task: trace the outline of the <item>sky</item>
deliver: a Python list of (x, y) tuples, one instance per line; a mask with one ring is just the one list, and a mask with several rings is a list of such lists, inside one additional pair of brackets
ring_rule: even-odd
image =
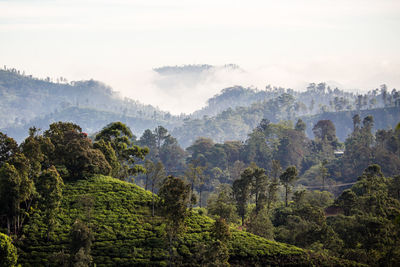
[[(136, 1), (118, 0), (0, 0), (0, 66), (4, 65), (22, 70), (37, 77), (64, 77), (69, 80), (94, 79), (103, 81), (124, 96), (168, 110), (175, 114), (191, 112), (203, 106), (207, 99), (226, 87), (235, 85), (252, 86), (262, 89), (268, 84), (302, 90), (308, 82), (333, 82), (348, 90), (365, 91), (373, 89), (384, 83), (390, 88), (400, 89), (400, 0), (264, 0), (260, 1), (250, 0), (140, 0)], [(180, 83), (173, 87), (161, 87), (157, 81), (161, 78), (152, 69), (160, 66), (192, 64), (208, 64), (219, 66), (232, 63), (239, 65), (243, 71), (218, 71), (205, 75), (205, 79), (190, 86)]]

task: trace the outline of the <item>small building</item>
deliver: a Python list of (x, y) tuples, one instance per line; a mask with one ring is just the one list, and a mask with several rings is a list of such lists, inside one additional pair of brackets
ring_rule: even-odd
[(343, 156), (344, 155), (344, 151), (342, 150), (337, 150), (333, 152), (335, 153), (334, 154), (336, 158), (339, 158)]

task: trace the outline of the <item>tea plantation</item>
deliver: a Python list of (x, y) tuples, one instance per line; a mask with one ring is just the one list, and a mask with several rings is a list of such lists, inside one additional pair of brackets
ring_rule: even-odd
[[(165, 222), (161, 216), (151, 216), (152, 194), (135, 185), (109, 177), (101, 176), (96, 176), (88, 180), (80, 180), (76, 182), (66, 184), (63, 190), (63, 198), (55, 229), (51, 235), (47, 237), (47, 227), (39, 211), (34, 212), (23, 231), (23, 235), (18, 246), (19, 262), (23, 266), (57, 266), (62, 264), (63, 259), (68, 257), (70, 242), (70, 228), (78, 218), (90, 228), (94, 235), (94, 239), (91, 249), (91, 255), (96, 266), (168, 266), (168, 246), (165, 235)], [(231, 266), (311, 266), (349, 266), (355, 264), (335, 258), (326, 257), (289, 245), (267, 240), (243, 231), (231, 229), (232, 236), (228, 244)], [(182, 266), (209, 266), (204, 264), (201, 252), (210, 240), (210, 228), (214, 221), (208, 217), (193, 211), (186, 221), (186, 233), (181, 237), (177, 251)]]

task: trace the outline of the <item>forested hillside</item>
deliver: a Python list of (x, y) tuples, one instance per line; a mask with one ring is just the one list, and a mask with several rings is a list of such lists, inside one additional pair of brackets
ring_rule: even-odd
[[(391, 90), (385, 85), (364, 94), (355, 94), (331, 87), (325, 83), (311, 84), (303, 91), (268, 86), (263, 90), (238, 86), (227, 88), (208, 100), (207, 106), (189, 115), (174, 116), (151, 106), (142, 104), (134, 100), (119, 97), (110, 87), (93, 80), (87, 81), (69, 82), (64, 78), (40, 80), (13, 69), (0, 70), (0, 129), (20, 141), (27, 136), (27, 130), (33, 126), (43, 128), (55, 121), (69, 121), (77, 123), (87, 132), (91, 134), (100, 130), (102, 126), (113, 121), (121, 121), (129, 125), (138, 137), (146, 129), (161, 125), (173, 133), (181, 146), (188, 147), (199, 137), (210, 137), (217, 142), (233, 140), (244, 140), (263, 118), (275, 123), (284, 120), (296, 121), (300, 116), (307, 123), (307, 136), (312, 138), (311, 129), (317, 121), (325, 118), (334, 121), (337, 127), (339, 140), (343, 141), (351, 131), (351, 117), (356, 113), (366, 116), (371, 113), (376, 119), (376, 130), (395, 126), (400, 107), (400, 95), (396, 89)], [(192, 82), (200, 82), (209, 71), (215, 71), (216, 67), (209, 65), (189, 65), (180, 67), (165, 67), (154, 69), (161, 77), (159, 83), (169, 83), (172, 76), (189, 86), (194, 86)], [(240, 69), (235, 65), (225, 65), (223, 69)]]
[[(143, 121), (157, 120), (162, 121), (167, 121), (172, 124), (180, 121), (180, 118), (174, 117), (170, 113), (161, 111), (153, 106), (141, 104), (137, 101), (120, 97), (108, 86), (100, 82), (94, 80), (69, 82), (64, 78), (60, 77), (55, 81), (49, 78), (42, 80), (26, 75), (15, 69), (0, 70), (0, 129), (17, 128), (21, 129), (20, 136), (22, 132), (26, 135), (26, 129), (41, 121), (47, 120), (47, 125), (58, 118), (63, 118), (74, 121), (79, 121), (83, 122), (84, 115), (80, 116), (80, 113), (76, 112), (65, 118), (65, 114), (69, 112), (68, 108), (80, 108), (92, 110), (92, 116), (100, 118), (92, 118), (95, 120), (100, 120), (105, 117), (104, 112), (113, 113), (118, 117), (128, 116)], [(92, 120), (87, 128), (93, 131), (99, 130), (103, 124), (94, 125)], [(151, 122), (147, 127), (152, 127)], [(99, 111), (98, 115), (93, 111)], [(10, 130), (14, 134), (16, 130)], [(82, 124), (86, 129), (86, 124)], [(136, 128), (140, 132), (140, 128)]]
[[(346, 140), (344, 154), (336, 158), (335, 150), (344, 146), (336, 138), (334, 124), (327, 120), (320, 120), (313, 129), (316, 138), (310, 141), (305, 135), (305, 124), (299, 119), (294, 128), (289, 122), (276, 124), (263, 120), (244, 143), (238, 142), (213, 143), (210, 139), (199, 139), (184, 152), (166, 129), (160, 126), (153, 131), (147, 129), (137, 141), (128, 126), (116, 121), (106, 126), (90, 140), (77, 124), (61, 122), (53, 123), (43, 133), (34, 128), (29, 129), (29, 136), (19, 145), (10, 137), (0, 133), (0, 230), (9, 236), (3, 237), (4, 257), (13, 267), (17, 262), (26, 266), (135, 266), (148, 265), (163, 266), (167, 264), (178, 266), (263, 266), (267, 265), (292, 266), (363, 266), (396, 266), (400, 261), (399, 240), (400, 224), (399, 180), (400, 166), (400, 124), (393, 130), (379, 130), (374, 136), (372, 132), (373, 116), (368, 116), (362, 119), (355, 114), (353, 132)], [(343, 190), (331, 189), (335, 182), (347, 182), (349, 189)], [(320, 191), (300, 185), (318, 182)], [(127, 182), (143, 185), (144, 189)]]
[[(0, 133), (0, 216), (0, 231), (8, 235), (0, 235), (2, 260), (7, 260), (9, 266), (20, 264), (24, 266), (163, 266), (167, 265), (180, 266), (309, 266), (363, 266), (357, 257), (346, 255), (348, 248), (340, 249), (343, 237), (340, 231), (347, 230), (337, 220), (331, 226), (322, 215), (324, 206), (332, 204), (329, 194), (303, 193), (304, 199), (297, 195), (294, 203), (285, 202), (285, 207), (274, 200), (268, 209), (275, 208), (272, 225), (263, 197), (247, 208), (248, 194), (260, 194), (262, 191), (254, 191), (251, 178), (262, 179), (266, 178), (263, 170), (253, 165), (243, 171), (233, 185), (234, 195), (227, 194), (220, 190), (216, 198), (228, 198), (221, 201), (210, 201), (207, 210), (195, 207), (196, 200), (193, 182), (189, 173), (180, 178), (162, 173), (163, 165), (159, 168), (138, 165), (150, 152), (148, 147), (140, 147), (135, 144), (132, 133), (127, 126), (117, 121), (105, 127), (92, 140), (76, 124), (59, 122), (51, 124), (42, 134), (32, 127), (28, 136), (20, 146), (10, 137)], [(354, 251), (355, 255), (368, 251), (384, 253), (393, 248), (392, 241), (398, 241), (390, 234), (390, 243), (382, 242), (383, 247), (364, 248), (364, 243), (372, 240), (361, 240), (363, 246)], [(122, 180), (133, 180), (140, 173), (150, 174), (151, 192)], [(297, 217), (311, 228), (300, 230), (292, 240), (293, 229), (298, 227), (283, 218)], [(159, 127), (155, 132), (168, 141), (168, 134)], [(385, 223), (392, 231), (397, 229), (385, 216)], [(379, 166), (373, 169), (365, 174), (379, 175)], [(397, 200), (388, 195), (392, 201), (392, 207), (397, 208)], [(289, 167), (280, 177), (292, 175)], [(321, 203), (314, 207), (309, 206), (321, 197)], [(360, 183), (356, 186), (361, 190), (368, 185)], [(256, 187), (260, 190), (267, 185), (263, 182)], [(383, 260), (394, 263), (397, 259)], [(374, 263), (378, 259), (366, 258)], [(155, 186), (159, 194), (153, 194)], [(389, 213), (396, 216), (396, 210)], [(236, 206), (232, 201), (237, 201), (237, 214)], [(368, 228), (360, 231), (372, 231)], [(375, 234), (371, 238), (380, 237)]]
[(237, 140), (244, 141), (253, 128), (257, 126), (262, 119), (266, 119), (274, 123), (288, 120), (295, 122), (298, 118), (302, 118), (306, 124), (307, 134), (309, 138), (313, 138), (312, 129), (319, 120), (328, 119), (332, 120), (335, 124), (338, 131), (337, 135), (342, 142), (352, 132), (352, 117), (356, 114), (361, 114), (362, 116), (373, 115), (376, 119), (375, 129), (389, 129), (395, 127), (400, 117), (400, 106), (373, 109), (327, 112), (322, 112), (315, 115), (300, 115), (305, 113), (297, 109), (299, 104), (293, 96), (284, 92), (283, 94), (264, 102), (257, 102), (248, 107), (238, 107), (234, 109), (229, 108), (213, 117), (204, 117), (200, 119), (194, 119), (184, 120), (183, 125), (174, 129), (173, 134), (182, 146), (186, 147), (193, 143), (199, 137), (211, 138), (217, 142), (221, 142)]
[(373, 131), (381, 129), (393, 129), (399, 121), (400, 115), (400, 106), (396, 107), (391, 107), (360, 110), (332, 112), (326, 112), (318, 114), (311, 116), (306, 116), (300, 117), (303, 119), (307, 126), (306, 132), (308, 137), (312, 137), (313, 135), (312, 128), (318, 121), (323, 120), (329, 120), (333, 122), (336, 127), (337, 131), (336, 133), (339, 140), (343, 142), (352, 132), (354, 127), (353, 120), (354, 115), (358, 114), (362, 118), (366, 117), (370, 115), (374, 117), (374, 122)]

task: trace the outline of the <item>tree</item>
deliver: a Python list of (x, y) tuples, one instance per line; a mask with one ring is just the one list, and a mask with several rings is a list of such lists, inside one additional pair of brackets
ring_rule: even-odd
[(360, 126), (361, 120), (359, 115), (357, 114), (355, 114), (352, 119), (353, 119), (353, 132), (356, 132), (360, 130)]
[(254, 197), (256, 206), (255, 211), (257, 215), (259, 211), (264, 208), (267, 198), (267, 190), (269, 182), (268, 181), (268, 177), (265, 173), (265, 169), (257, 167), (258, 166), (255, 165), (251, 166), (252, 170), (252, 173), (247, 173), (247, 175), (251, 175), (247, 178), (251, 180), (251, 193)]
[[(203, 166), (196, 166), (195, 164), (191, 163), (187, 165), (187, 170), (185, 173), (185, 177), (187, 178), (191, 185), (191, 195), (194, 195), (194, 189), (197, 185), (198, 186), (203, 183), (205, 178), (204, 173), (205, 167)], [(199, 188), (200, 198), (200, 208), (201, 206), (201, 197), (202, 189), (201, 187), (197, 187)], [(192, 203), (191, 206), (192, 208)]]
[(329, 120), (321, 120), (317, 122), (317, 123), (313, 128), (313, 132), (316, 138), (320, 140), (327, 140), (328, 142), (332, 142), (337, 140), (335, 131), (336, 132), (334, 124)]
[(135, 165), (135, 161), (139, 159), (143, 160), (145, 156), (149, 152), (148, 148), (142, 148), (138, 146), (133, 144), (133, 135), (130, 129), (124, 124), (120, 122), (115, 122), (108, 125), (101, 130), (99, 134), (96, 135), (95, 141), (103, 140), (110, 143), (113, 148), (120, 163), (120, 170), (116, 178), (125, 179), (130, 175), (135, 175), (139, 173), (144, 172), (143, 166), (139, 165)]
[(304, 120), (299, 119), (298, 120), (295, 126), (295, 130), (301, 132), (303, 132), (304, 133), (306, 129), (306, 124), (302, 121)]
[(250, 198), (251, 182), (252, 172), (253, 172), (251, 168), (246, 168), (243, 172), (240, 179), (235, 180), (233, 183), (232, 188), (234, 197), (236, 201), (237, 208), (240, 218), (241, 216), (242, 225), (244, 225), (244, 220), (246, 213), (247, 205)]
[(231, 234), (228, 226), (224, 219), (220, 218), (214, 221), (214, 223), (211, 228), (211, 233), (212, 239), (211, 243), (208, 248), (208, 250), (206, 254), (206, 258), (207, 266), (230, 266), (228, 262), (229, 256), (229, 251), (227, 245), (227, 243), (231, 237)]
[[(164, 141), (169, 135), (168, 132), (168, 130), (161, 126), (159, 126), (154, 130), (154, 134), (157, 147), (157, 151), (159, 152)], [(158, 154), (157, 156), (159, 156)]]
[(73, 266), (79, 267), (90, 266), (92, 261), (92, 257), (90, 256), (91, 246), (94, 239), (93, 235), (90, 229), (80, 220), (76, 220), (72, 226), (70, 234), (71, 241), (70, 245), (71, 259)]
[(279, 177), (282, 171), (281, 165), (280, 165), (279, 161), (273, 159), (272, 163), (270, 175), (272, 179), (271, 183), (268, 185), (267, 192), (268, 192), (267, 199), (267, 210), (269, 213), (272, 203), (276, 201), (279, 187)]
[(159, 158), (162, 162), (165, 168), (167, 173), (172, 173), (176, 175), (182, 173), (185, 167), (185, 160), (186, 154), (184, 150), (180, 147), (176, 139), (169, 134), (164, 140), (159, 152)]
[(232, 181), (239, 179), (241, 174), (244, 170), (246, 167), (245, 163), (244, 163), (241, 161), (238, 160), (234, 162), (232, 166), (229, 170), (229, 173)]
[(253, 214), (249, 222), (247, 230), (252, 233), (271, 240), (274, 238), (274, 227), (270, 219), (268, 214), (265, 209), (264, 209), (257, 214)]
[(102, 139), (92, 145), (94, 149), (96, 149), (100, 150), (109, 164), (111, 168), (111, 176), (114, 177), (118, 177), (118, 176), (120, 172), (121, 165), (113, 148), (110, 141), (106, 141)]
[(212, 193), (208, 199), (207, 204), (207, 208), (208, 214), (224, 219), (228, 223), (236, 222), (238, 218), (236, 212), (237, 210), (235, 204), (235, 200), (232, 195), (232, 188), (226, 184), (222, 184), (217, 188), (216, 192)]
[(12, 244), (12, 242), (11, 238), (6, 235), (2, 233), (0, 233), (0, 267), (12, 267), (17, 266), (17, 260), (18, 256), (17, 255), (17, 251), (16, 247)]
[(154, 197), (154, 191), (159, 185), (163, 178), (165, 178), (165, 170), (163, 165), (160, 161), (155, 164), (153, 164), (150, 171), (151, 191), (153, 193), (152, 196), (152, 216), (154, 216), (155, 204)]
[(149, 155), (152, 160), (155, 160), (158, 154), (157, 148), (157, 144), (156, 137), (150, 129), (146, 129), (143, 133), (139, 140), (139, 145), (144, 147), (148, 147), (149, 151)]
[(94, 174), (100, 174), (109, 175), (111, 171), (111, 167), (104, 155), (100, 150), (94, 149), (91, 141), (87, 136), (87, 134), (81, 132), (81, 128), (77, 125), (72, 123), (59, 122), (51, 124), (48, 130), (44, 132), (44, 137), (49, 138), (55, 149), (47, 156), (50, 159), (49, 164), (54, 165), (65, 181), (66, 180), (88, 179)]
[(7, 135), (0, 132), (0, 167), (5, 162), (13, 155), (18, 152), (18, 146), (16, 142), (13, 138), (7, 136)]
[(161, 200), (161, 209), (163, 216), (167, 219), (167, 224), (166, 228), (168, 239), (169, 245), (169, 249), (170, 263), (173, 263), (174, 254), (173, 249), (176, 243), (176, 239), (183, 231), (184, 221), (187, 215), (187, 207), (189, 203), (190, 185), (186, 183), (180, 179), (172, 176), (168, 176), (165, 180), (161, 187), (159, 191), (159, 196)]
[(291, 191), (291, 187), (292, 187), (294, 182), (298, 177), (297, 178), (298, 173), (296, 167), (294, 166), (290, 166), (279, 176), (280, 180), (284, 186), (285, 190), (285, 205), (287, 208), (288, 204), (288, 196)]
[(322, 183), (322, 190), (325, 190), (325, 184), (328, 173), (328, 169), (325, 167), (327, 163), (327, 161), (325, 160), (321, 163), (320, 167), (319, 172), (320, 170), (320, 176)]
[(40, 129), (33, 127), (29, 128), (29, 136), (20, 144), (20, 149), (25, 156), (28, 160), (29, 168), (29, 172), (28, 176), (36, 183), (40, 175), (42, 170), (50, 167), (50, 157), (54, 152), (55, 147), (51, 142), (50, 138), (43, 136), (39, 134)]
[(55, 167), (53, 166), (43, 172), (38, 180), (38, 182), (36, 185), (37, 190), (40, 195), (41, 200), (40, 202), (43, 207), (43, 211), (45, 215), (45, 219), (48, 228), (47, 233), (47, 238), (49, 241), (50, 234), (54, 228), (56, 221), (56, 216), (58, 212), (61, 201), (62, 195), (62, 189), (64, 185), (62, 179), (59, 175)]
[(0, 169), (0, 191), (1, 203), (0, 209), (2, 214), (6, 215), (7, 223), (7, 230), (10, 235), (12, 226), (13, 232), (16, 236), (20, 233), (27, 213), (30, 209), (34, 194), (35, 194), (34, 182), (28, 177), (29, 169), (26, 158), (22, 153), (17, 153), (4, 164)]
[(284, 129), (281, 133), (279, 140), (279, 144), (277, 148), (274, 152), (274, 159), (279, 160), (282, 166), (287, 166), (294, 165), (301, 169), (302, 159), (306, 157), (309, 153), (309, 142), (304, 133), (305, 132), (298, 131), (291, 129)]

